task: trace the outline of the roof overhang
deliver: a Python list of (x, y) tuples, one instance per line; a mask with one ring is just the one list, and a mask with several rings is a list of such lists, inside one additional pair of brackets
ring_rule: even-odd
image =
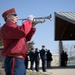
[(61, 40), (65, 41), (63, 40), (75, 40), (75, 12), (57, 12), (59, 13), (55, 12), (54, 15), (55, 13), (55, 41)]

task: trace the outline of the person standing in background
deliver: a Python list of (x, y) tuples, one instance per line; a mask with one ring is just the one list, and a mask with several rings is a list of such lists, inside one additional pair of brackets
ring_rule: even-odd
[(60, 66), (65, 66), (65, 54), (64, 49), (61, 54), (61, 62)]
[(51, 61), (53, 60), (52, 58), (52, 54), (49, 49), (47, 52), (47, 68), (50, 68), (51, 66)]
[(46, 72), (46, 50), (44, 45), (42, 45), (42, 49), (40, 51), (40, 56), (42, 63), (42, 68), (43, 72)]
[(25, 59), (25, 61), (24, 61), (26, 69), (28, 69), (29, 60), (28, 55), (29, 57), (29, 53), (27, 53)]
[(67, 66), (68, 56), (67, 52), (63, 53), (65, 54), (65, 66)]
[(32, 47), (29, 53), (30, 63), (30, 68), (33, 72), (34, 69), (33, 69), (35, 58), (34, 54), (35, 56), (35, 51), (34, 47)]
[(39, 59), (39, 53), (38, 48), (35, 48), (35, 52), (34, 56), (35, 62), (35, 69), (38, 73), (39, 69), (39, 61), (40, 57)]

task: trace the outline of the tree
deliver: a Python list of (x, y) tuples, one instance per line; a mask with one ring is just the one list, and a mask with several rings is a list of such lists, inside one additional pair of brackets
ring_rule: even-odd
[(34, 44), (35, 44), (34, 41), (31, 41), (27, 43), (28, 45), (28, 50), (30, 51)]
[(67, 44), (63, 46), (64, 51), (68, 53), (68, 56), (75, 56), (75, 50), (74, 45), (75, 47), (74, 43), (69, 43), (71, 44)]
[(1, 36), (0, 38), (0, 46), (3, 46)]

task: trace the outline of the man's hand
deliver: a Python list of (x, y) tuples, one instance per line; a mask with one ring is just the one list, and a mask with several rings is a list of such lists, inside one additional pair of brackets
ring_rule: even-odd
[(32, 25), (33, 27), (37, 24), (34, 19), (36, 17), (32, 15), (29, 15), (28, 19), (32, 21)]
[(32, 21), (34, 20), (35, 16), (31, 15), (29, 15), (28, 19)]

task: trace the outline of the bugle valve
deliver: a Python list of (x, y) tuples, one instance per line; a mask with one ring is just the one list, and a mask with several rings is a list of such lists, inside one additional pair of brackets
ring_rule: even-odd
[[(44, 21), (47, 19), (51, 21), (52, 17), (51, 13), (49, 16), (43, 17), (37, 17), (33, 19), (33, 22), (40, 23), (46, 22)], [(28, 18), (27, 18), (22, 18), (24, 19), (17, 19), (19, 20), (23, 20), (21, 21), (28, 20)]]

